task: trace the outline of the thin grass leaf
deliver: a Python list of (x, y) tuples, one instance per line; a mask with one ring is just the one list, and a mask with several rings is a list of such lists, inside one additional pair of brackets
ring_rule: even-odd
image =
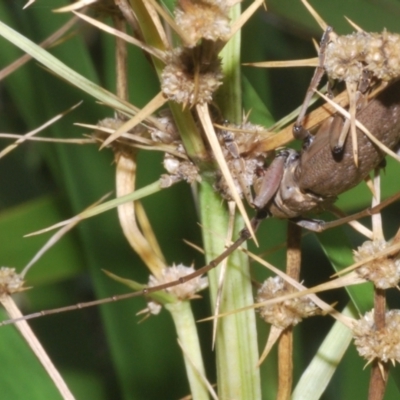
[(105, 103), (118, 110), (131, 114), (135, 113), (137, 109), (128, 103), (119, 99), (118, 97), (87, 79), (66, 65), (42, 48), (34, 43), (24, 36), (20, 34), (0, 21), (0, 35), (21, 49), (55, 73), (73, 85), (84, 91), (100, 101)]

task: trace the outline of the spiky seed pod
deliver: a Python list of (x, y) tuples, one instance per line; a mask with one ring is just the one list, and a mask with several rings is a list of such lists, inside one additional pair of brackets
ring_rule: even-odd
[[(387, 289), (392, 287), (396, 287), (400, 279), (400, 259), (397, 257), (391, 257), (386, 256), (382, 257), (379, 257), (363, 265), (357, 269), (358, 274), (363, 278), (373, 282), (376, 287), (380, 289)], [(384, 240), (377, 240), (375, 241), (365, 241), (358, 249), (354, 251), (354, 259), (356, 263), (372, 257), (391, 245), (391, 243)]]
[(185, 45), (189, 47), (193, 47), (202, 39), (206, 39), (212, 41), (227, 41), (231, 32), (228, 15), (230, 7), (229, 2), (209, 1), (202, 1), (180, 0), (178, 6), (175, 10), (175, 22), (185, 34)]
[(0, 296), (5, 295), (9, 295), (24, 290), (23, 286), (24, 282), (23, 278), (15, 270), (15, 268), (1, 267), (0, 270)]
[(358, 32), (344, 36), (339, 36), (334, 40), (329, 43), (326, 49), (324, 66), (329, 78), (341, 80), (348, 82), (359, 82), (363, 72), (366, 71), (371, 72), (374, 77), (387, 81), (395, 78), (400, 75), (400, 35), (391, 33), (385, 30), (381, 33), (374, 33)]
[(154, 142), (158, 142), (166, 144), (172, 143), (180, 138), (178, 130), (174, 121), (169, 111), (167, 110), (162, 110), (160, 113), (160, 117), (157, 118), (158, 122), (163, 126), (163, 130), (161, 131), (155, 128), (150, 127), (149, 130), (150, 130), (151, 138)]
[[(245, 158), (234, 159), (230, 158), (227, 162), (228, 167), (231, 173), (237, 192), (242, 199), (250, 189), (257, 177), (257, 171), (263, 168), (264, 164), (264, 159), (260, 157), (247, 159)], [(228, 200), (232, 199), (231, 192), (224, 178), (218, 169), (216, 182), (214, 185), (214, 189), (220, 193), (222, 197)]]
[[(266, 157), (266, 153), (255, 152), (251, 150), (261, 139), (260, 131), (265, 129), (261, 127), (247, 122), (241, 125), (231, 127), (235, 130), (229, 130), (229, 125), (223, 130), (216, 131), (226, 161), (232, 176), (238, 195), (248, 197), (247, 193), (249, 193), (252, 186), (257, 183), (259, 176), (258, 172), (263, 169)], [(216, 183), (214, 185), (215, 190), (221, 193), (222, 197), (228, 200), (232, 199), (230, 190), (225, 180), (220, 171), (217, 171)]]
[[(282, 302), (264, 306), (259, 308), (260, 316), (267, 322), (281, 329), (297, 325), (304, 318), (319, 314), (320, 310), (311, 300), (306, 297), (299, 297), (287, 300)], [(259, 303), (275, 298), (280, 297), (289, 293), (282, 278), (277, 276), (277, 277), (268, 278), (258, 291), (256, 302)]]
[(369, 70), (373, 72), (374, 76), (385, 81), (388, 81), (399, 76), (400, 72), (400, 35), (396, 34), (390, 33), (385, 30), (381, 34), (371, 33), (370, 50), (366, 56), (366, 61)]
[[(159, 130), (155, 128), (142, 125), (138, 125), (129, 132), (138, 135), (145, 137), (150, 137), (156, 143), (161, 143), (175, 146), (175, 151), (182, 154), (184, 157), (180, 158), (170, 154), (165, 153), (163, 165), (169, 174), (163, 174), (160, 178), (160, 186), (164, 189), (178, 182), (183, 180), (189, 183), (201, 180), (197, 167), (190, 161), (186, 159), (186, 152), (181, 141), (179, 139), (179, 135), (176, 127), (172, 119), (168, 114), (164, 113), (162, 117), (158, 118), (159, 125), (163, 126), (163, 130)], [(112, 142), (111, 147), (118, 157), (121, 152), (129, 157), (137, 143), (126, 137), (119, 137), (116, 141)], [(116, 130), (121, 127), (124, 121), (113, 118), (107, 118), (99, 121), (98, 126)], [(94, 132), (93, 136), (103, 142), (108, 137), (108, 134), (100, 130)]]
[[(128, 155), (132, 154), (132, 151), (136, 143), (129, 139), (122, 136), (115, 140), (108, 146), (112, 149), (116, 156), (121, 153)], [(123, 125), (125, 121), (118, 118), (106, 118), (99, 121), (97, 125), (101, 128), (105, 128), (110, 129), (115, 131)], [(100, 129), (93, 132), (92, 136), (96, 139), (102, 143), (111, 135), (103, 131)], [(132, 129), (129, 133), (138, 135), (143, 136), (147, 133), (147, 128), (139, 124)]]
[(212, 101), (213, 94), (222, 83), (223, 76), (219, 59), (215, 57), (214, 59), (203, 63), (201, 59), (199, 59), (195, 53), (195, 49), (178, 48), (171, 51), (167, 56), (167, 61), (161, 77), (161, 85), (162, 91), (168, 99), (184, 105), (193, 106), (196, 104), (208, 103)]
[[(103, 119), (98, 122), (98, 126), (110, 129), (116, 130), (125, 122), (121, 120), (122, 119), (108, 117)], [(100, 132), (99, 134), (101, 135), (102, 133), (103, 135), (105, 134)], [(97, 132), (96, 132), (94, 133), (99, 133)]]
[(385, 320), (385, 327), (377, 331), (375, 328), (374, 315), (373, 311), (366, 313), (363, 318), (355, 322), (353, 329), (353, 333), (357, 350), (361, 356), (370, 362), (376, 359), (383, 362), (391, 361), (392, 363), (399, 362), (400, 358), (400, 310), (391, 310), (386, 313)]
[[(183, 283), (166, 289), (167, 292), (176, 296), (180, 300), (187, 300), (195, 297), (196, 293), (204, 289), (208, 286), (208, 281), (207, 277), (200, 277), (200, 276)], [(173, 265), (162, 270), (162, 275), (157, 278), (150, 274), (149, 282), (148, 286), (152, 287), (178, 280), (180, 278), (191, 274), (196, 271), (193, 266), (187, 267), (182, 264)]]
[(170, 154), (166, 153), (164, 157), (163, 165), (169, 175), (162, 175), (161, 186), (164, 187), (168, 187), (172, 184), (179, 181), (183, 180), (191, 184), (197, 181), (200, 182), (201, 178), (198, 168), (189, 160), (180, 159)]

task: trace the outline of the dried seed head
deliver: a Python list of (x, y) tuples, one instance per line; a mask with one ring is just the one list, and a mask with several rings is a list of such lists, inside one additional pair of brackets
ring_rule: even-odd
[[(112, 149), (116, 156), (122, 153), (128, 157), (130, 157), (132, 153), (133, 148), (136, 143), (129, 139), (123, 136), (122, 136), (114, 140), (108, 147)], [(101, 128), (106, 128), (115, 131), (119, 129), (126, 121), (118, 118), (106, 118), (99, 121), (97, 125)], [(100, 129), (93, 132), (92, 137), (102, 143), (107, 139), (108, 139), (111, 133), (108, 133)], [(130, 133), (142, 136), (147, 132), (147, 128), (142, 125), (137, 125), (128, 133)]]
[[(99, 127), (103, 127), (111, 129), (116, 130), (120, 127), (121, 127), (124, 122), (121, 119), (108, 117), (109, 118), (105, 118), (99, 121), (98, 124)], [(103, 134), (105, 133), (99, 132), (99, 134)]]
[[(171, 154), (165, 152), (163, 163), (164, 167), (168, 173), (161, 176), (160, 183), (161, 187), (164, 188), (170, 187), (173, 184), (183, 180), (190, 184), (196, 182), (201, 182), (201, 176), (198, 169), (194, 163), (184, 157), (181, 158)], [(186, 152), (182, 143), (179, 139), (173, 142), (176, 145), (175, 150), (176, 152), (186, 156)]]
[(376, 78), (388, 81), (400, 75), (400, 35), (390, 33), (385, 30), (381, 33), (373, 33), (359, 32), (344, 36), (339, 36), (334, 40), (329, 43), (326, 49), (324, 66), (329, 77), (348, 82), (359, 82), (363, 72), (368, 71), (372, 73)]
[(168, 99), (184, 105), (192, 106), (199, 103), (208, 103), (212, 101), (213, 94), (222, 83), (223, 76), (219, 59), (215, 58), (206, 62), (202, 62), (195, 54), (195, 49), (188, 49), (178, 48), (168, 53), (166, 65), (162, 73), (161, 80), (161, 85), (162, 91)]
[[(281, 329), (297, 325), (304, 318), (319, 314), (320, 310), (311, 300), (306, 297), (300, 297), (273, 304), (264, 306), (259, 308), (260, 314), (265, 321)], [(288, 294), (289, 292), (285, 286), (285, 283), (281, 277), (273, 277), (266, 280), (258, 292), (256, 301), (259, 303)]]
[(161, 181), (160, 185), (164, 188), (168, 187), (177, 182), (184, 180), (190, 184), (196, 181), (200, 182), (201, 178), (199, 174), (198, 168), (189, 160), (181, 159), (167, 153), (165, 153), (163, 164), (168, 173), (161, 176)]
[[(400, 279), (400, 258), (385, 256), (383, 257), (379, 257), (365, 264), (357, 269), (358, 274), (363, 278), (373, 282), (376, 287), (382, 289), (386, 289), (397, 286)], [(354, 259), (356, 263), (372, 257), (391, 245), (392, 244), (382, 240), (378, 240), (374, 241), (365, 241), (354, 253)]]
[(148, 301), (147, 304), (147, 308), (144, 310), (142, 311), (145, 312), (147, 314), (158, 315), (161, 311), (162, 307), (159, 303), (152, 301)]
[(393, 363), (400, 360), (400, 310), (391, 310), (386, 313), (385, 322), (385, 327), (377, 331), (375, 327), (373, 311), (366, 313), (364, 317), (354, 323), (353, 334), (355, 340), (355, 344), (360, 355), (369, 361), (377, 359), (383, 362), (392, 361)]
[(23, 286), (24, 282), (23, 278), (17, 273), (16, 274), (15, 268), (1, 267), (0, 270), (0, 296), (4, 295), (8, 295), (14, 293), (24, 290)]
[[(175, 152), (183, 154), (181, 158), (171, 154), (165, 153), (164, 160), (164, 167), (168, 173), (160, 176), (160, 185), (163, 189), (169, 187), (173, 184), (183, 180), (189, 183), (201, 180), (197, 167), (191, 161), (187, 160), (186, 152), (180, 139), (178, 131), (172, 118), (167, 112), (163, 112), (162, 116), (158, 118), (158, 122), (157, 127), (161, 127), (162, 130), (152, 127), (147, 127), (143, 125), (138, 125), (129, 132), (138, 136), (149, 138), (156, 144), (160, 143), (175, 146)], [(137, 146), (137, 142), (126, 136), (121, 136), (110, 145), (118, 158), (122, 154), (129, 158), (132, 154), (133, 149)], [(107, 118), (98, 122), (98, 126), (114, 130), (117, 130), (125, 122), (119, 119)], [(102, 142), (109, 137), (108, 133), (99, 130), (93, 133), (93, 137)], [(151, 150), (151, 143), (149, 147)]]
[(158, 142), (166, 144), (172, 143), (180, 138), (178, 130), (171, 114), (168, 110), (162, 110), (160, 113), (160, 117), (158, 117), (158, 121), (163, 127), (163, 131), (153, 128), (149, 128), (151, 135), (151, 137), (154, 142)]
[(200, 39), (206, 39), (212, 41), (222, 40), (227, 41), (231, 32), (228, 15), (230, 7), (236, 2), (224, 1), (204, 1), (180, 0), (179, 5), (175, 11), (175, 22), (185, 34), (185, 44), (189, 47), (194, 47)]
[[(180, 300), (187, 300), (195, 297), (195, 294), (208, 286), (208, 281), (207, 277), (199, 277), (201, 276), (195, 278), (181, 284), (165, 289), (169, 293), (174, 295)], [(195, 272), (194, 267), (187, 267), (182, 264), (174, 265), (170, 267), (164, 268), (161, 273), (162, 275), (157, 278), (152, 275), (150, 277), (148, 286), (152, 287), (171, 282), (175, 281), (182, 277), (184, 277)]]
[[(133, 148), (138, 147), (138, 143), (142, 149), (147, 145), (151, 150), (153, 144), (170, 144), (179, 140), (179, 134), (175, 124), (171, 116), (164, 110), (160, 113), (162, 114), (152, 126), (152, 121), (145, 124), (143, 123), (137, 125), (124, 133), (109, 145), (115, 153), (121, 153), (131, 154)], [(100, 142), (104, 142), (108, 137), (122, 126), (126, 121), (119, 118), (106, 118), (98, 122), (99, 129), (93, 132), (92, 136)], [(112, 132), (105, 132), (100, 128), (106, 128)], [(142, 137), (146, 139), (144, 142), (138, 139)], [(152, 120), (156, 120), (155, 116)]]
[[(257, 125), (253, 125), (247, 122), (239, 126), (231, 126), (236, 129), (231, 131), (228, 126), (223, 130), (219, 130), (216, 132), (226, 161), (234, 181), (237, 193), (242, 197), (247, 197), (251, 187), (256, 183), (259, 177), (258, 173), (264, 166), (266, 153), (262, 153), (251, 151), (261, 139), (260, 132), (265, 129)], [(230, 200), (232, 197), (230, 190), (225, 180), (220, 171), (217, 171), (217, 178), (214, 187), (224, 198)]]

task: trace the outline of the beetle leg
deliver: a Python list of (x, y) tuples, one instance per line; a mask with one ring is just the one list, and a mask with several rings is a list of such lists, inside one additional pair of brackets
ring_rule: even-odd
[(331, 151), (335, 154), (339, 154), (342, 152), (345, 138), (346, 138), (348, 131), (350, 127), (350, 120), (346, 119), (343, 123), (343, 118), (340, 114), (336, 114), (333, 119), (329, 128), (329, 140)]
[(289, 219), (289, 221), (301, 227), (313, 232), (322, 232), (326, 223), (325, 221), (316, 219), (310, 219), (304, 218), (298, 217), (300, 218), (293, 218)]
[(254, 200), (253, 204), (255, 208), (259, 211), (263, 210), (276, 193), (281, 183), (284, 171), (286, 161), (290, 152), (283, 150), (278, 153), (276, 157), (268, 168), (264, 173), (261, 185), (257, 195)]
[(360, 218), (373, 215), (379, 213), (383, 209), (389, 205), (400, 199), (400, 192), (391, 196), (374, 207), (370, 207), (359, 212), (336, 220), (327, 222), (322, 220), (313, 219), (295, 218), (290, 219), (290, 221), (302, 227), (314, 232), (321, 232), (344, 224)]
[(324, 67), (325, 57), (325, 51), (328, 44), (330, 40), (330, 35), (332, 31), (332, 27), (328, 26), (323, 35), (320, 43), (319, 58), (319, 64), (316, 69), (307, 91), (306, 95), (299, 113), (299, 115), (293, 127), (293, 134), (296, 139), (306, 139), (310, 135), (309, 131), (304, 128), (303, 124), (306, 112), (310, 102), (315, 90), (320, 82), (325, 71)]
[(357, 90), (355, 84), (351, 83), (346, 84), (349, 100), (349, 107), (350, 119), (346, 119), (339, 137), (338, 138), (336, 144), (335, 144), (330, 141), (333, 153), (337, 154), (342, 152), (349, 130), (351, 130), (352, 144), (354, 161), (356, 166), (358, 165), (358, 149), (356, 129), (355, 124), (357, 104), (360, 94)]
[(370, 74), (368, 71), (364, 71), (358, 83), (358, 88), (356, 83), (346, 83), (346, 87), (349, 99), (349, 104), (350, 120), (346, 119), (345, 123), (339, 135), (333, 135), (330, 139), (330, 143), (331, 149), (334, 154), (338, 154), (342, 152), (350, 128), (351, 129), (353, 148), (353, 153), (355, 164), (356, 166), (358, 163), (358, 150), (356, 130), (355, 125), (356, 111), (363, 108), (367, 102), (367, 96), (365, 95), (370, 86)]

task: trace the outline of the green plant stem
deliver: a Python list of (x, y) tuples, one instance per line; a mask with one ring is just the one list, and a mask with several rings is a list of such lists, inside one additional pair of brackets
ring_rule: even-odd
[[(259, 371), (257, 367), (258, 353), (257, 333), (254, 310), (243, 311), (219, 319), (216, 338), (217, 372), (218, 395), (222, 399), (249, 399), (256, 400), (261, 398), (261, 391)], [(203, 226), (204, 246), (207, 263), (225, 249), (225, 239), (228, 229), (228, 215), (227, 210), (219, 195), (215, 193), (211, 184), (203, 179), (200, 192), (201, 218)], [(236, 34), (225, 46), (221, 53), (224, 76), (224, 83), (218, 92), (217, 101), (223, 113), (224, 117), (237, 124), (241, 121), (242, 105), (240, 78), (240, 34)], [(228, 260), (219, 313), (233, 311), (252, 304), (253, 300), (252, 287), (249, 272), (248, 256), (237, 250)], [(209, 272), (209, 280), (212, 309), (214, 309), (217, 297), (220, 267)], [(244, 225), (241, 216), (236, 216), (233, 234), (235, 239)], [(232, 7), (230, 16), (233, 21), (237, 19), (241, 11), (239, 4)]]
[(169, 106), (174, 118), (174, 120), (180, 133), (181, 138), (183, 142), (187, 153), (191, 160), (202, 170), (207, 167), (208, 154), (205, 148), (204, 143), (198, 130), (190, 110), (183, 110), (182, 105), (173, 102), (169, 102)]
[[(222, 67), (224, 75), (223, 84), (217, 94), (217, 102), (225, 118), (234, 123), (240, 123), (242, 119), (242, 95), (241, 84), (240, 63), (241, 65), (240, 54), (241, 38), (240, 34), (236, 34), (225, 46), (220, 53), (222, 60)], [(231, 19), (236, 19), (240, 13), (240, 7), (232, 7)]]
[(171, 313), (178, 336), (179, 344), (182, 348), (185, 364), (187, 376), (189, 381), (191, 397), (194, 400), (205, 400), (209, 399), (209, 396), (205, 382), (201, 377), (205, 378), (205, 371), (202, 358), (198, 334), (195, 321), (189, 301), (179, 301), (173, 303), (165, 304), (165, 308)]
[[(255, 321), (255, 315), (253, 310), (248, 310), (219, 319), (216, 341), (218, 396), (222, 399), (249, 399), (256, 400), (261, 398), (259, 370), (256, 366), (258, 357), (257, 335)], [(228, 221), (227, 211), (219, 196), (208, 182), (203, 181), (200, 187), (201, 218), (203, 227), (204, 245), (207, 263), (224, 250)], [(251, 282), (249, 274), (247, 257), (241, 252), (236, 252), (228, 260), (226, 275), (224, 279), (224, 287), (220, 313), (231, 311), (250, 305), (253, 301)], [(214, 308), (217, 295), (220, 268), (218, 267), (209, 272), (209, 279), (212, 307)], [(235, 238), (242, 225), (241, 218), (236, 218), (234, 232)]]

